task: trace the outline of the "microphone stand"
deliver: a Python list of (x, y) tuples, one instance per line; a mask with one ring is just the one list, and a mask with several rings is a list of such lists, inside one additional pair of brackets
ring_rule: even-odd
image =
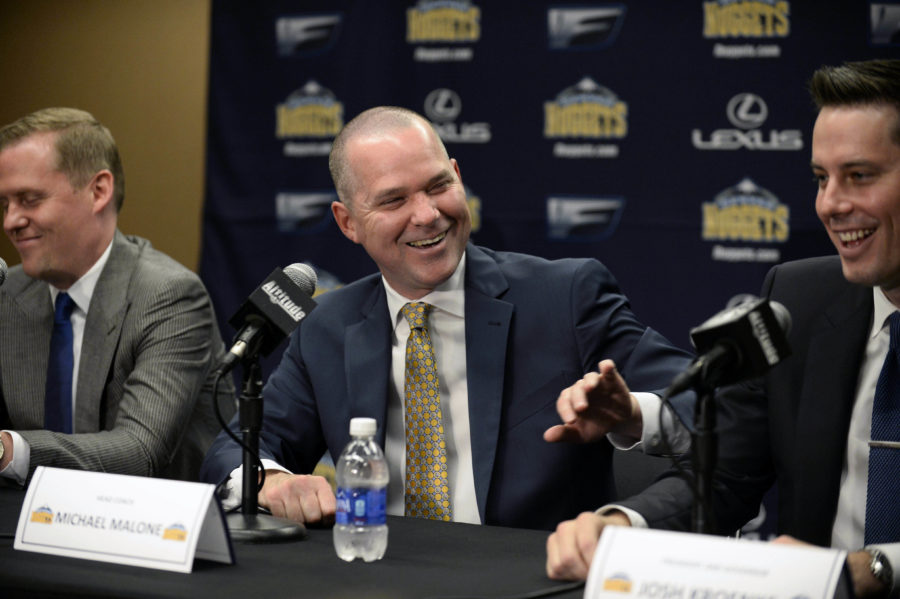
[(306, 537), (306, 528), (301, 524), (258, 512), (258, 495), (259, 473), (257, 459), (259, 452), (259, 434), (261, 430), (263, 413), (262, 380), (259, 358), (255, 355), (246, 359), (243, 364), (244, 382), (239, 401), (239, 423), (245, 448), (243, 452), (242, 502), (240, 511), (226, 514), (226, 520), (232, 539), (242, 542), (261, 543), (297, 540)]
[(698, 401), (695, 405), (695, 430), (692, 434), (692, 463), (695, 479), (695, 492), (692, 513), (692, 531), (696, 533), (714, 534), (712, 507), (712, 478), (717, 458), (716, 409), (714, 387), (703, 383), (701, 379), (695, 386)]

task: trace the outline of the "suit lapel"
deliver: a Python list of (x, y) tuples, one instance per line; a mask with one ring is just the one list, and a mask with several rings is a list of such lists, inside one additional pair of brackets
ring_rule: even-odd
[(93, 293), (86, 320), (81, 352), (76, 400), (75, 431), (79, 433), (96, 432), (100, 429), (102, 402), (107, 376), (111, 369), (123, 322), (129, 306), (127, 294), (130, 281), (137, 259), (137, 253), (117, 230), (109, 258), (99, 278)]
[(45, 388), (50, 339), (53, 325), (53, 310), (47, 283), (32, 281), (10, 301), (3, 301), (2, 317), (6, 333), (2, 341), (2, 371), (18, 374), (4, 377), (3, 383), (8, 412), (12, 422), (22, 429), (43, 428)]
[(503, 388), (509, 330), (514, 309), (513, 305), (497, 298), (508, 289), (508, 283), (495, 262), (486, 254), (469, 243), (466, 256), (467, 260), (465, 294), (465, 320), (466, 358), (470, 437), (477, 504), (483, 521), (485, 515), (486, 505), (498, 442), (503, 404)]
[(821, 511), (821, 516), (806, 514), (814, 519), (829, 522), (834, 512), (847, 442), (848, 425), (855, 397), (859, 370), (865, 350), (872, 312), (872, 289), (853, 286), (835, 300), (812, 330), (796, 423), (797, 455), (796, 490), (810, 501), (803, 501), (804, 510)]
[(344, 349), (345, 376), (352, 416), (369, 416), (375, 418), (380, 424), (378, 431), (378, 440), (384, 447), (390, 373), (391, 369), (391, 326), (384, 289), (378, 278), (372, 293), (361, 309), (361, 320), (346, 328)]
[[(465, 291), (465, 331), (469, 424), (477, 504), (480, 514), (484, 517), (499, 435), (503, 401), (503, 385), (507, 348), (507, 340), (513, 312), (513, 305), (497, 298), (508, 289), (507, 281), (493, 259), (470, 243), (467, 247), (467, 261)], [(392, 328), (384, 290), (380, 281), (361, 310), (361, 320), (347, 328), (345, 334), (345, 377), (353, 415), (369, 415), (385, 423), (391, 363), (390, 338)], [(384, 443), (384, 426), (379, 428), (379, 443)]]

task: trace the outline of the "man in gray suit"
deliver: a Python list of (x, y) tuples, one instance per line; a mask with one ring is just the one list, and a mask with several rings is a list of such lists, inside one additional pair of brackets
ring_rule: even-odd
[[(213, 413), (213, 374), (224, 349), (209, 297), (197, 276), (140, 238), (123, 235), (117, 228), (117, 217), (124, 198), (124, 176), (116, 145), (109, 131), (87, 112), (69, 108), (51, 108), (37, 111), (0, 129), (0, 198), (4, 230), (20, 254), (22, 264), (11, 269), (0, 296), (0, 479), (25, 485), (38, 465), (194, 480), (204, 453), (220, 428)], [(232, 381), (223, 379), (217, 388), (224, 417), (229, 418), (234, 410)]]

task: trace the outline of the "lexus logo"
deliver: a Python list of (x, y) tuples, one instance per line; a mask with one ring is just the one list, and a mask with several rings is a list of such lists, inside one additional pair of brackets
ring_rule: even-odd
[(460, 97), (455, 91), (444, 88), (438, 88), (429, 93), (425, 100), (424, 107), (425, 112), (431, 121), (445, 122), (454, 120), (459, 115), (462, 106)]
[(765, 121), (768, 115), (768, 109), (764, 100), (760, 97), (754, 94), (748, 93), (741, 93), (733, 97), (729, 102), (727, 106), (727, 117), (734, 126), (744, 129), (755, 129), (760, 127)]

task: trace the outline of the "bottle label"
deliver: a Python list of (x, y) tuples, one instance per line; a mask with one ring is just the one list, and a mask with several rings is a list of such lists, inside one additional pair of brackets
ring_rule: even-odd
[(345, 489), (339, 487), (337, 493), (336, 524), (348, 524), (356, 526), (381, 525), (386, 524), (386, 489), (349, 488)]

